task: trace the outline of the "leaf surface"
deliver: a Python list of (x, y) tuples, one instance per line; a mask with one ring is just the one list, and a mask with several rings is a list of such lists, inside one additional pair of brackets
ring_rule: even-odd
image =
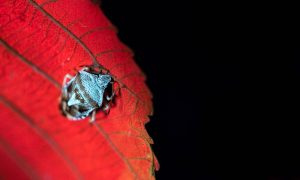
[[(158, 163), (150, 147), (152, 142), (143, 125), (149, 121), (148, 115), (152, 113), (151, 93), (144, 82), (145, 78), (142, 72), (133, 60), (133, 54), (130, 49), (120, 42), (116, 34), (116, 29), (107, 19), (96, 4), (89, 0), (37, 0), (0, 0), (0, 120), (0, 178), (47, 179), (154, 179), (153, 170), (158, 168)], [(61, 113), (59, 109), (59, 100), (63, 78), (67, 74), (75, 74), (82, 66), (93, 64), (101, 65), (109, 71), (121, 88), (114, 105), (111, 109), (109, 114), (97, 113), (96, 122), (89, 124), (88, 120), (76, 121), (69, 121)]]

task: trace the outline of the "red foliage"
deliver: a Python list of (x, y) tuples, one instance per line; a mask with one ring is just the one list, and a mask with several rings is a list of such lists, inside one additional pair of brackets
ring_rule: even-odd
[[(153, 179), (154, 168), (158, 169), (158, 164), (150, 146), (152, 142), (143, 125), (149, 121), (148, 117), (152, 112), (151, 93), (144, 82), (145, 77), (134, 61), (132, 52), (123, 44), (119, 41), (114, 27), (103, 14), (97, 5), (90, 0), (41, 0), (37, 1), (29, 0), (0, 0), (0, 35), (1, 39), (0, 54), (0, 176), (9, 179), (26, 178), (81, 179)], [(100, 64), (109, 70), (121, 87), (120, 95), (116, 97), (116, 103), (107, 116), (100, 112), (95, 123), (91, 124), (86, 120), (76, 122), (67, 120), (61, 113), (59, 109), (59, 100), (63, 78), (68, 73), (74, 74), (82, 65)]]

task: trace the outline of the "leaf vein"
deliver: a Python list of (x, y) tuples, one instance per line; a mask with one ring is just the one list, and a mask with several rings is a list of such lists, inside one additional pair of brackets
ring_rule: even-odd
[(6, 142), (1, 138), (0, 139), (0, 148), (7, 154), (10, 159), (14, 161), (21, 170), (28, 176), (32, 179), (40, 179), (38, 175), (34, 170), (19, 154)]
[(53, 22), (55, 24), (62, 29), (78, 43), (83, 47), (83, 48), (90, 56), (91, 57), (94, 64), (103, 67), (103, 66), (98, 63), (95, 57), (89, 48), (84, 44), (80, 38), (79, 38), (72, 32), (67, 28), (60, 22), (57, 20), (50, 14), (45, 10), (37, 3), (33, 0), (29, 0), (30, 3), (37, 9)]
[(0, 100), (3, 104), (9, 108), (15, 113), (19, 116), (20, 116), (22, 120), (23, 120), (38, 134), (46, 140), (46, 141), (54, 151), (55, 152), (65, 161), (67, 165), (74, 174), (78, 179), (82, 179), (82, 177), (78, 169), (75, 165), (70, 159), (59, 145), (49, 136), (47, 132), (42, 129), (28, 116), (20, 109), (14, 104), (10, 101), (5, 98), (0, 94)]
[(138, 178), (137, 177), (137, 174), (133, 168), (131, 164), (126, 158), (119, 150), (116, 146), (111, 140), (109, 136), (103, 129), (99, 123), (95, 122), (93, 123), (97, 129), (103, 136), (107, 141), (112, 148), (119, 156), (122, 160), (127, 166), (130, 171), (131, 171), (135, 178), (134, 179)]
[(60, 89), (60, 84), (58, 82), (45, 72), (22, 55), (16, 50), (8, 44), (4, 40), (0, 39), (0, 44), (3, 46), (10, 52), (14, 55), (16, 56), (23, 62), (27, 65), (29, 66), (35, 71), (39, 74), (41, 75), (48, 80), (56, 87)]

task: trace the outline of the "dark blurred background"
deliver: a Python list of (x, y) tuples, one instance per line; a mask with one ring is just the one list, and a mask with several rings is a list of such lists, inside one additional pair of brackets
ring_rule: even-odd
[(260, 39), (260, 31), (252, 32), (251, 25), (247, 28), (248, 19), (237, 14), (230, 15), (230, 11), (214, 9), (210, 12), (206, 6), (188, 1), (177, 2), (169, 0), (158, 2), (146, 0), (103, 0), (101, 6), (107, 16), (119, 30), (119, 36), (122, 41), (134, 50), (136, 60), (147, 76), (147, 82), (154, 95), (154, 104), (155, 112), (147, 128), (155, 143), (153, 147), (161, 165), (161, 170), (156, 174), (157, 180), (172, 179), (201, 179), (205, 180), (234, 179), (300, 179), (300, 154), (299, 141), (300, 129), (299, 116), (300, 90), (299, 86), (300, 76), (300, 49), (284, 49), (263, 44), (264, 39)]

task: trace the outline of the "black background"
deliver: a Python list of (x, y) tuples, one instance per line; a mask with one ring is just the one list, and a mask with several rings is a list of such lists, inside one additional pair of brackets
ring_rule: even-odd
[(299, 128), (299, 116), (300, 90), (298, 86), (300, 78), (299, 49), (284, 49), (263, 44), (266, 40), (261, 36), (259, 28), (255, 33), (250, 27), (256, 24), (245, 26), (249, 21), (238, 13), (231, 16), (229, 12), (205, 11), (206, 7), (188, 2), (163, 1), (159, 3), (147, 0), (129, 0), (125, 1), (105, 0), (100, 4), (107, 16), (119, 30), (119, 38), (135, 52), (135, 59), (147, 75), (147, 82), (154, 95), (154, 115), (146, 126), (155, 143), (153, 147), (161, 165), (160, 171), (156, 173), (157, 179), (202, 179), (207, 180), (228, 178), (235, 179), (298, 179), (300, 167)]

